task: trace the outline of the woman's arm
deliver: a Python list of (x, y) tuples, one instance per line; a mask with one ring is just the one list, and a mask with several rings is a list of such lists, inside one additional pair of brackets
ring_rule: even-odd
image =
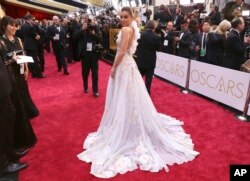
[(133, 32), (132, 28), (127, 27), (123, 27), (121, 31), (122, 31), (121, 38), (121, 46), (118, 54), (116, 55), (113, 66), (111, 70), (111, 77), (114, 78), (115, 74), (115, 70), (118, 65), (119, 65), (128, 49), (129, 43), (131, 39)]
[(29, 72), (28, 65), (28, 63), (26, 63), (24, 64), (25, 68), (24, 75), (25, 80), (27, 80)]

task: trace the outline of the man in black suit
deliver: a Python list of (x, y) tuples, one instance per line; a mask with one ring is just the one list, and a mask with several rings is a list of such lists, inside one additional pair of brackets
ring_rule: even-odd
[(181, 22), (182, 22), (184, 18), (181, 11), (181, 8), (176, 8), (175, 15), (173, 19), (175, 30), (176, 31), (180, 31), (181, 29)]
[(202, 29), (203, 29), (203, 31), (199, 36), (199, 61), (211, 64), (215, 64), (216, 60), (216, 50), (217, 46), (218, 38), (213, 32), (210, 32), (211, 26), (210, 27), (210, 22), (206, 21), (204, 21)]
[(175, 50), (174, 43), (174, 39), (175, 35), (174, 30), (174, 25), (172, 21), (167, 22), (166, 31), (162, 30), (163, 33), (161, 38), (162, 46), (162, 51), (169, 54), (174, 54)]
[(66, 59), (66, 32), (64, 28), (60, 25), (60, 21), (58, 16), (53, 16), (52, 21), (53, 21), (53, 25), (49, 26), (47, 32), (47, 36), (49, 37), (52, 42), (52, 46), (56, 59), (58, 69), (59, 73), (62, 69), (63, 67), (64, 71), (64, 75), (69, 75)]
[[(13, 133), (14, 129), (15, 111), (16, 111), (14, 106), (11, 100), (10, 95), (12, 88), (10, 78), (3, 61), (3, 53), (1, 49), (0, 62), (0, 114), (0, 174), (3, 173), (10, 173), (18, 171), (27, 167), (27, 164), (23, 163), (19, 163), (13, 160), (13, 158), (17, 156), (14, 152), (13, 147)], [(2, 45), (0, 45), (0, 48), (2, 48)]]
[(174, 38), (177, 43), (176, 48), (176, 54), (181, 57), (188, 58), (189, 58), (190, 54), (189, 56), (189, 48), (191, 40), (190, 41), (191, 35), (191, 34), (189, 30), (188, 29), (188, 24), (187, 20), (183, 20), (181, 23), (181, 31), (179, 32), (179, 36)]
[(96, 98), (97, 97), (99, 96), (98, 87), (98, 68), (99, 70), (98, 62), (101, 55), (100, 49), (100, 45), (102, 41), (102, 36), (100, 32), (98, 31), (99, 27), (97, 25), (93, 25), (85, 23), (84, 23), (81, 30), (77, 31), (75, 35), (76, 38), (79, 39), (79, 46), (80, 50), (79, 51), (81, 55), (82, 59), (82, 71), (83, 85), (84, 93), (88, 93), (89, 92), (88, 87), (88, 79), (90, 71), (91, 69), (92, 77), (92, 88), (93, 94)]
[(32, 57), (34, 61), (34, 63), (29, 63), (29, 68), (33, 77), (39, 78), (43, 78), (45, 77), (42, 73), (41, 68), (39, 65), (38, 61), (37, 46), (37, 40), (41, 39), (40, 38), (40, 35), (37, 33), (35, 28), (33, 24), (35, 20), (35, 17), (31, 15), (27, 15), (23, 18), (27, 21), (22, 25), (21, 29), (23, 33), (24, 45), (24, 50), (25, 50), (27, 55)]
[(153, 20), (149, 20), (146, 25), (146, 29), (145, 31), (141, 33), (141, 38), (139, 39), (137, 48), (136, 53), (136, 62), (139, 70), (142, 76), (145, 76), (145, 81), (147, 90), (150, 95), (150, 90), (155, 67), (156, 63), (156, 51), (160, 51), (161, 47), (161, 40), (160, 36), (156, 35), (154, 31), (157, 26), (155, 21)]
[(237, 70), (240, 70), (240, 66), (244, 63), (244, 55), (246, 50), (247, 44), (250, 44), (250, 40), (249, 36), (246, 40), (245, 45), (240, 36), (240, 32), (241, 32), (244, 30), (245, 26), (243, 18), (239, 17), (235, 17), (231, 22), (232, 28), (226, 40), (225, 47), (225, 55), (223, 63), (223, 66), (229, 68)]
[(44, 50), (43, 51), (45, 40), (45, 35), (46, 29), (45, 29), (41, 26), (39, 25), (39, 21), (35, 20), (37, 21), (33, 22), (33, 26), (35, 27), (36, 31), (36, 32), (40, 37), (40, 39), (36, 41), (37, 45), (37, 53), (39, 61), (39, 64), (42, 72), (44, 72), (45, 65)]

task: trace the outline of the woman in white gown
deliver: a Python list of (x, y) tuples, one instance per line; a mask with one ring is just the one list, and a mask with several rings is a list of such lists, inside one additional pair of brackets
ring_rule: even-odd
[(168, 171), (167, 165), (180, 164), (194, 159), (199, 153), (193, 150), (194, 145), (189, 135), (185, 133), (181, 126), (183, 123), (175, 119), (157, 112), (149, 96), (142, 78), (139, 72), (136, 64), (132, 56), (135, 52), (140, 33), (135, 21), (133, 21), (132, 10), (128, 7), (123, 7), (121, 11), (121, 22), (123, 26), (118, 35), (117, 44), (117, 54), (111, 71), (111, 75), (109, 79), (106, 98), (105, 108), (101, 122), (97, 131), (89, 134), (84, 142), (84, 151), (78, 155), (79, 159), (86, 162), (92, 162), (91, 173), (97, 177), (104, 178), (114, 177), (118, 173), (122, 174), (139, 168), (146, 171), (157, 172), (163, 168)]

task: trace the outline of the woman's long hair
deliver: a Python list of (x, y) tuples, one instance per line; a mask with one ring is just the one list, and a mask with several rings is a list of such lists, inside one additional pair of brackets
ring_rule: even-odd
[(229, 21), (225, 20), (221, 21), (221, 22), (217, 27), (215, 30), (215, 33), (222, 34), (220, 35), (225, 35), (227, 38), (227, 33), (230, 28), (231, 28), (231, 23)]

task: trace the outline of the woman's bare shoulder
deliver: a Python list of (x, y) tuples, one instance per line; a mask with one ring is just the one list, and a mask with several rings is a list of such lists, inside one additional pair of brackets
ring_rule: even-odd
[(133, 28), (131, 27), (123, 27), (122, 29), (122, 33), (133, 33)]

